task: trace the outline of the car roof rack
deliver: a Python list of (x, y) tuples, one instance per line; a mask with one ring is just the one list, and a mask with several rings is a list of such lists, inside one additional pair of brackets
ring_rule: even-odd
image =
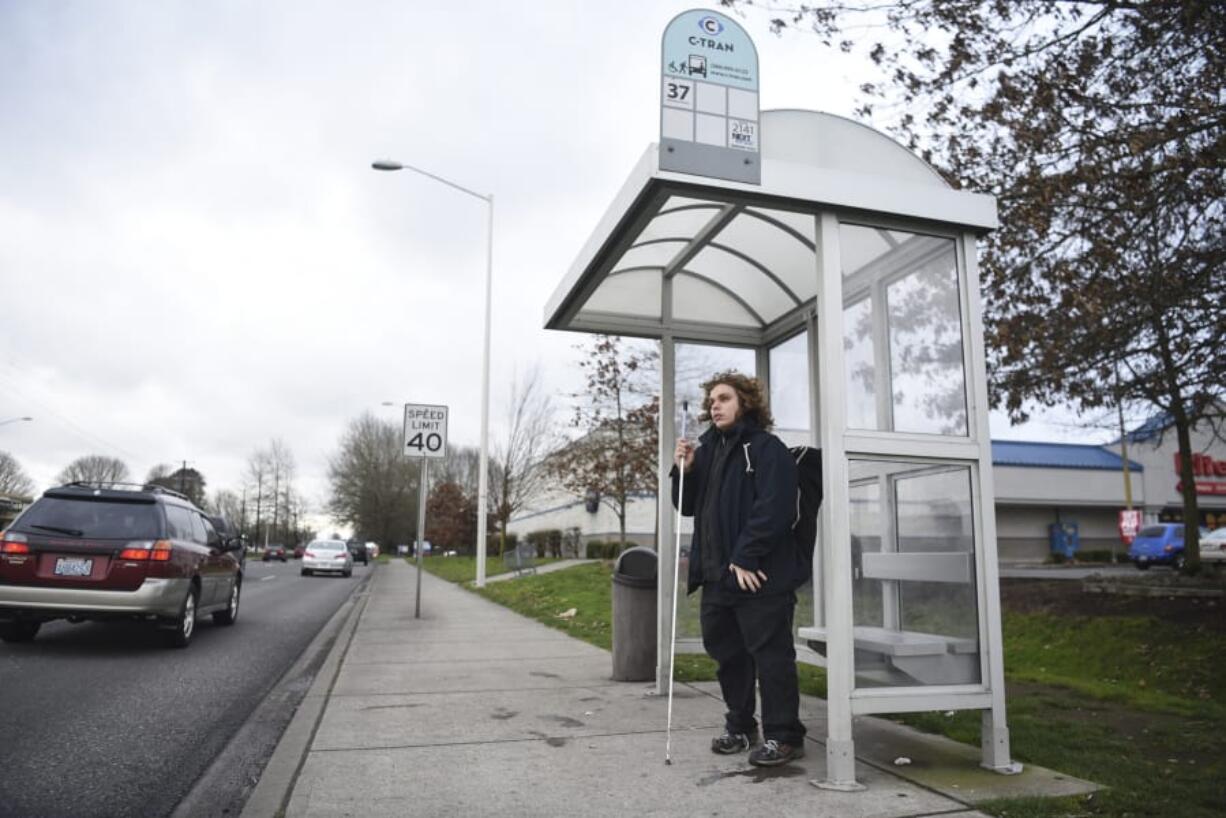
[(165, 494), (190, 502), (192, 501), (187, 495), (161, 485), (149, 483), (137, 483), (117, 481), (85, 481), (73, 481), (59, 488), (81, 488), (154, 493)]

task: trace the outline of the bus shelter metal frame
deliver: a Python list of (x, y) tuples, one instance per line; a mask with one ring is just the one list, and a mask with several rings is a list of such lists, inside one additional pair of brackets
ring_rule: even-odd
[[(861, 789), (856, 780), (852, 720), (855, 715), (957, 709), (982, 709), (982, 766), (1006, 774), (1021, 770), (1011, 759), (1006, 718), (986, 366), (976, 258), (976, 238), (997, 226), (994, 198), (931, 184), (921, 187), (904, 181), (763, 155), (760, 187), (660, 171), (657, 144), (647, 148), (545, 308), (546, 328), (659, 339), (661, 371), (658, 488), (659, 603), (657, 689), (663, 691), (671, 674), (669, 613), (677, 603), (674, 518), (669, 475), (675, 441), (676, 344), (697, 343), (754, 349), (758, 376), (768, 382), (770, 347), (805, 331), (808, 337), (810, 434), (823, 453), (823, 502), (814, 562), (813, 621), (822, 623), (828, 681), (825, 779), (817, 785), (840, 790)], [(856, 689), (855, 680), (849, 509), (848, 455), (918, 462), (955, 461), (969, 468), (971, 479), (981, 679), (977, 684)], [(897, 229), (950, 237), (956, 248), (968, 426), (965, 437), (848, 429), (844, 397), (844, 294), (839, 252), (839, 224), (843, 220), (888, 230)], [(787, 211), (815, 218), (813, 252), (815, 292), (800, 303), (756, 327), (675, 318), (673, 285), (686, 266), (736, 214), (751, 206)], [(661, 269), (659, 317), (584, 310), (584, 305), (673, 196), (718, 204), (708, 222)], [(792, 119), (763, 120), (763, 146)], [(817, 654), (798, 644), (800, 658), (813, 661)], [(809, 112), (782, 112), (788, 114), (839, 119)]]

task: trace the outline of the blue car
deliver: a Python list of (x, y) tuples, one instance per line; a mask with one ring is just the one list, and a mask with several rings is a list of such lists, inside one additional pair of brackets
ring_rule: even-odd
[(1152, 564), (1171, 565), (1178, 569), (1184, 566), (1184, 523), (1161, 523), (1142, 527), (1130, 546), (1128, 555), (1139, 570), (1146, 570)]

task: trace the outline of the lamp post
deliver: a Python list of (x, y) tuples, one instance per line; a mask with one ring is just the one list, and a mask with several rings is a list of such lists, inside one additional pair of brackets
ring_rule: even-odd
[(1, 426), (17, 422), (28, 422), (33, 420), (33, 418), (28, 416), (24, 416), (20, 417), (15, 417), (0, 421), (0, 426)]
[(372, 169), (383, 171), (409, 170), (434, 180), (485, 202), (488, 206), (487, 229), (487, 263), (486, 267), (482, 380), (477, 538), (477, 560), (476, 587), (484, 587), (486, 580), (486, 533), (488, 479), (488, 453), (489, 375), (491, 320), (492, 260), (494, 201), (493, 194), (481, 194), (436, 175), (407, 164), (390, 160), (378, 160), (372, 163)]

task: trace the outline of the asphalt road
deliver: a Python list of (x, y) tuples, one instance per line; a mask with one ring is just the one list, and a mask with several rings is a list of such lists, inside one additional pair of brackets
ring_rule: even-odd
[[(200, 618), (192, 644), (184, 650), (166, 649), (155, 631), (136, 623), (72, 624), (61, 621), (44, 625), (34, 643), (15, 645), (0, 643), (0, 817), (164, 816), (170, 814), (206, 768), (371, 568), (356, 565), (354, 577), (300, 577), (298, 564), (248, 562), (239, 619), (233, 627), (214, 626), (210, 617)], [(233, 795), (218, 792), (219, 803)]]

